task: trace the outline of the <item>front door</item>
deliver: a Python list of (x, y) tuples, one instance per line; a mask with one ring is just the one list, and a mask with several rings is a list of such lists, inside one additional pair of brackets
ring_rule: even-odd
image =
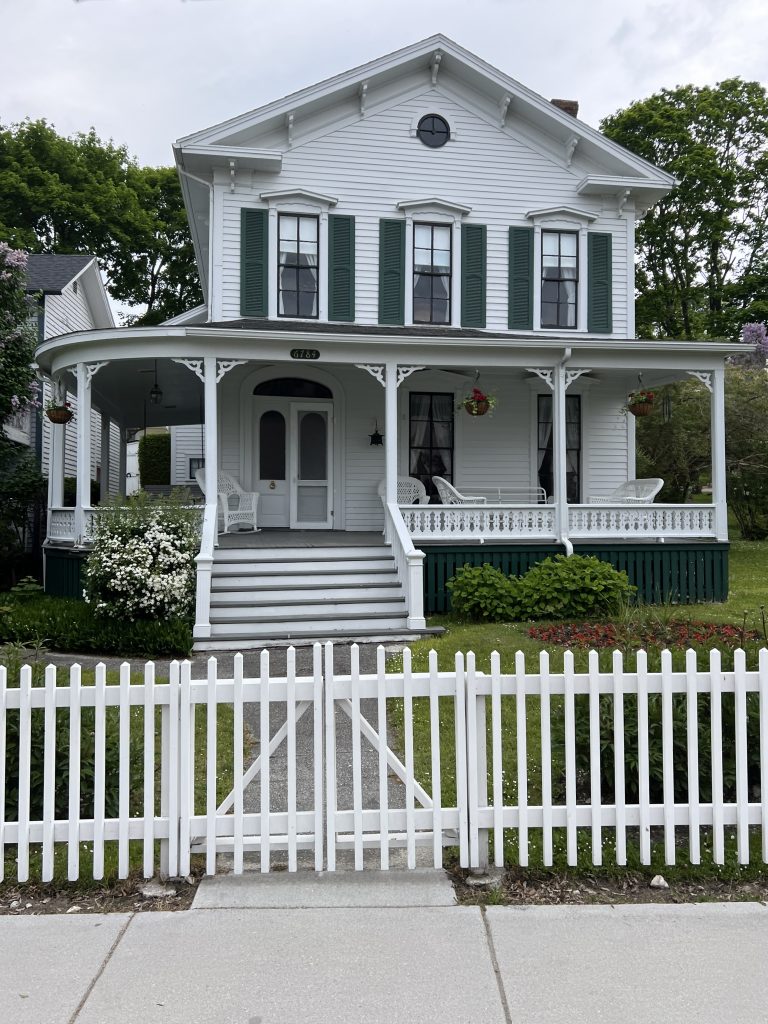
[(332, 445), (333, 403), (325, 401), (302, 401), (278, 396), (255, 398), (254, 419), (255, 489), (260, 493), (258, 523), (262, 528), (327, 529), (333, 526)]

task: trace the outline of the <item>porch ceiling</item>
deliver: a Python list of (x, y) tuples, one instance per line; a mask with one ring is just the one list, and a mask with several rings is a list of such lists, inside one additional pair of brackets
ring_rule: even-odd
[(158, 385), (162, 392), (162, 401), (155, 405), (150, 400), (150, 392), (155, 380), (155, 359), (123, 359), (114, 361), (101, 368), (92, 379), (92, 405), (108, 413), (125, 426), (134, 427), (188, 424), (202, 421), (203, 386), (195, 374), (184, 366), (169, 359), (158, 359), (156, 360)]

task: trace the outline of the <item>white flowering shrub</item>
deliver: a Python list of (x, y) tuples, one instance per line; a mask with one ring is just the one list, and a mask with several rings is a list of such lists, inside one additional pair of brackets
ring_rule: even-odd
[(136, 619), (180, 618), (190, 614), (195, 592), (195, 555), (199, 552), (200, 513), (174, 499), (163, 500), (151, 499), (143, 494), (134, 499), (102, 506), (94, 524), (93, 547), (85, 569), (85, 598), (97, 613), (106, 617)]

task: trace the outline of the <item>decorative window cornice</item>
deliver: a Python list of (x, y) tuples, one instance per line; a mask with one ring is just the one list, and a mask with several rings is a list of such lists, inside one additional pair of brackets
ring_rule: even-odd
[(452, 201), (435, 197), (401, 201), (396, 204), (397, 209), (401, 210), (407, 214), (427, 213), (436, 211), (450, 214), (456, 219), (470, 214), (472, 208)]
[(525, 215), (526, 218), (536, 223), (548, 220), (555, 220), (559, 221), (566, 220), (577, 221), (583, 224), (588, 224), (598, 219), (597, 215), (587, 211), (576, 208), (565, 206), (545, 208), (528, 211)]
[(260, 198), (271, 206), (286, 202), (301, 202), (328, 208), (336, 205), (339, 200), (335, 197), (326, 195), (303, 189), (287, 189), (260, 193)]

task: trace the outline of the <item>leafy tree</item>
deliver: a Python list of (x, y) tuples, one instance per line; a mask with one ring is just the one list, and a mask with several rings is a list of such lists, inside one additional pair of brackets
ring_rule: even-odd
[(202, 301), (179, 184), (172, 168), (140, 168), (124, 147), (100, 140), (93, 130), (63, 138), (45, 120), (37, 120), (0, 128), (0, 239), (33, 252), (94, 253), (106, 275), (108, 289), (115, 298), (133, 307), (147, 306), (145, 313), (128, 318), (130, 323), (157, 323)]
[(30, 321), (25, 289), (26, 254), (0, 241), (0, 562), (6, 582), (13, 582), (14, 566), (24, 553), (31, 512), (42, 498), (43, 482), (33, 456), (25, 447), (10, 440), (1, 425), (11, 416), (37, 404), (37, 387), (32, 365), (36, 337)]
[(137, 167), (132, 164), (128, 170), (128, 181), (146, 216), (141, 231), (132, 239), (132, 249), (120, 249), (112, 263), (111, 292), (116, 299), (131, 305), (145, 304), (147, 308), (143, 315), (126, 317), (126, 323), (157, 324), (203, 302), (191, 238), (177, 174), (174, 168)]
[(685, 86), (660, 92), (603, 120), (600, 127), (608, 137), (675, 175), (680, 184), (654, 207), (637, 226), (637, 325), (640, 336), (680, 338), (730, 337), (735, 341), (744, 322), (766, 319), (768, 312), (768, 229), (765, 222), (768, 205), (768, 93), (760, 83), (733, 78), (712, 87)]

